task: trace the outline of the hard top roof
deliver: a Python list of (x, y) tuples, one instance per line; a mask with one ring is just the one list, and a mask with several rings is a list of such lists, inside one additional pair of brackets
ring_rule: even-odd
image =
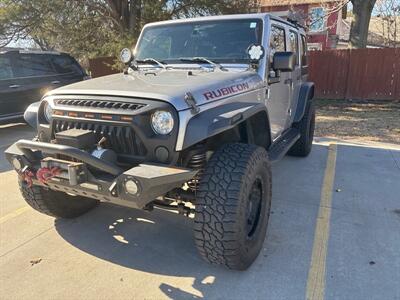
[(280, 17), (273, 14), (267, 13), (254, 13), (252, 14), (240, 14), (228, 15), (210, 16), (191, 18), (186, 18), (170, 20), (150, 23), (146, 24), (145, 27), (164, 25), (171, 24), (178, 24), (194, 22), (203, 22), (217, 20), (228, 20), (251, 19), (261, 19), (263, 20), (269, 17), (270, 19), (281, 22), (287, 25), (300, 30), (301, 27)]

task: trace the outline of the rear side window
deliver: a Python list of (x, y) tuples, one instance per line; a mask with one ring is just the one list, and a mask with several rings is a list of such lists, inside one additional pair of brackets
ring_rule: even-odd
[(24, 77), (43, 76), (54, 75), (55, 72), (50, 62), (48, 55), (40, 54), (22, 54), (15, 57), (15, 77)]
[(306, 37), (303, 35), (301, 35), (301, 52), (300, 54), (301, 58), (301, 62), (302, 66), (307, 66), (307, 48)]
[(271, 27), (270, 48), (270, 62), (272, 65), (273, 59), (273, 55), (277, 52), (285, 52), (286, 50), (286, 39), (285, 32), (284, 28), (272, 25)]
[(64, 55), (53, 55), (52, 57), (51, 55), (51, 60), (57, 73), (63, 74), (70, 73), (75, 73), (81, 75), (82, 75), (82, 70), (81, 68), (75, 60), (71, 57)]
[(11, 59), (8, 57), (0, 56), (0, 80), (4, 80), (13, 78), (13, 73), (11, 65)]
[(294, 52), (296, 56), (296, 65), (299, 65), (299, 56), (298, 58), (299, 52), (299, 48), (298, 37), (297, 33), (291, 30), (290, 29), (289, 36), (289, 47), (288, 51)]

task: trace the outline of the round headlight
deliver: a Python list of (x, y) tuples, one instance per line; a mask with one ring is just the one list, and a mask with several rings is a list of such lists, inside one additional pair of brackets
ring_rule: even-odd
[(46, 120), (50, 123), (52, 117), (53, 111), (51, 107), (47, 101), (45, 104), (44, 111), (44, 115)]
[(132, 52), (130, 49), (126, 48), (125, 48), (121, 50), (120, 55), (120, 59), (122, 63), (127, 64), (131, 61), (133, 57)]
[(153, 129), (155, 133), (165, 135), (171, 133), (173, 129), (174, 125), (174, 121), (173, 117), (171, 113), (167, 111), (157, 111), (152, 115), (151, 120), (151, 124)]

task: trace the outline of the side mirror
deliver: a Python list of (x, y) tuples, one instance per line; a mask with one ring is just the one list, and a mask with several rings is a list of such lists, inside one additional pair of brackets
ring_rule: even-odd
[(294, 52), (275, 52), (273, 58), (273, 63), (272, 68), (277, 71), (286, 72), (290, 72), (294, 70), (296, 62), (296, 57)]

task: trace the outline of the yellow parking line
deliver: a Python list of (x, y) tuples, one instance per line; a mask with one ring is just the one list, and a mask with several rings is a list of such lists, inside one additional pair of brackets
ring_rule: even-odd
[(320, 300), (324, 299), (325, 283), (326, 263), (327, 249), (329, 236), (329, 232), (331, 212), (332, 193), (333, 189), (335, 173), (337, 152), (337, 144), (330, 144), (329, 147), (326, 169), (325, 170), (324, 179), (322, 187), (320, 204), (315, 233), (311, 261), (307, 281), (306, 300)]
[(0, 224), (1, 224), (17, 216), (22, 214), (27, 211), (31, 209), (30, 208), (29, 206), (24, 206), (0, 218)]

